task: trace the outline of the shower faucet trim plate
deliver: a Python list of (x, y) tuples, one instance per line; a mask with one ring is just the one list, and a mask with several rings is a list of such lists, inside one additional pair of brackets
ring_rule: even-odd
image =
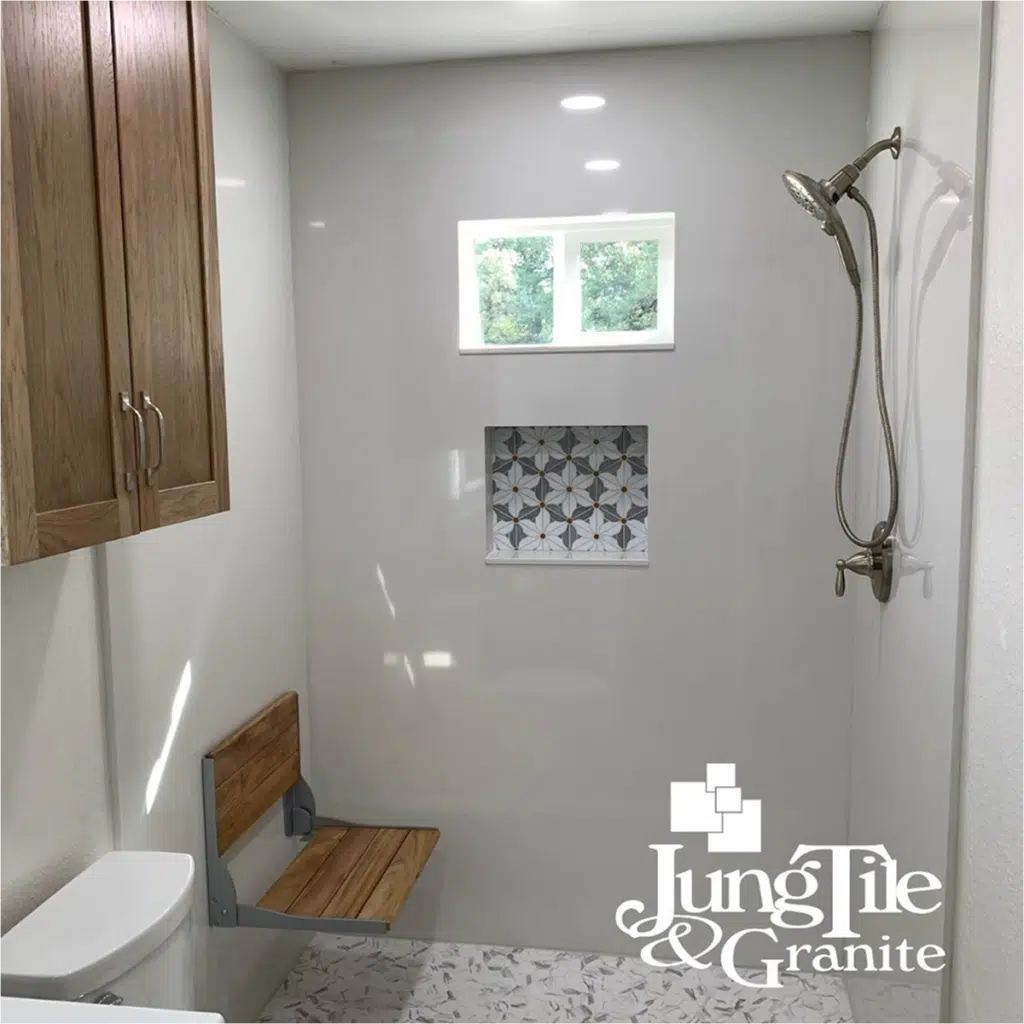
[(895, 541), (891, 535), (886, 536), (886, 524), (882, 520), (874, 528), (873, 540), (880, 542), (879, 546), (863, 549), (845, 559), (836, 560), (835, 594), (840, 597), (844, 596), (846, 587), (845, 580), (845, 572), (849, 571), (870, 578), (874, 596), (881, 603), (886, 603), (891, 596), (895, 555)]

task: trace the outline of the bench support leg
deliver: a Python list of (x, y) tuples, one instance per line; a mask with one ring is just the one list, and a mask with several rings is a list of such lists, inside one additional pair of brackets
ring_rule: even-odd
[(238, 923), (238, 908), (236, 890), (229, 871), (220, 856), (217, 839), (214, 763), (210, 757), (204, 757), (202, 761), (202, 778), (208, 909), (210, 926), (219, 927), (236, 927)]
[(268, 928), (352, 935), (386, 935), (389, 927), (385, 921), (369, 919), (307, 917), (277, 912), (261, 907), (242, 904), (238, 906), (238, 925), (242, 927)]
[(315, 820), (315, 825), (316, 829), (328, 827), (354, 827), (354, 822), (343, 820), (337, 818), (320, 816), (318, 815)]

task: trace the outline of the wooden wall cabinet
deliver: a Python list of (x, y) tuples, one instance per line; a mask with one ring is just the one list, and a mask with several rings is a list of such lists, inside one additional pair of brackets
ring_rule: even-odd
[(22, 562), (226, 510), (229, 500), (205, 2), (48, 2), (2, 4), (2, 447), (4, 564)]

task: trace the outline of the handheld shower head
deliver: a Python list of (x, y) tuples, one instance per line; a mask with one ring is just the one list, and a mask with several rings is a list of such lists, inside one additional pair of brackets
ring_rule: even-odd
[(834, 238), (852, 285), (855, 289), (859, 288), (861, 279), (854, 250), (844, 223), (834, 203), (827, 194), (824, 183), (815, 181), (807, 175), (796, 171), (788, 170), (782, 175), (783, 182), (793, 199), (819, 222), (823, 231)]
[(831, 216), (832, 203), (826, 195), (821, 185), (805, 174), (788, 169), (782, 176), (783, 183), (792, 197), (802, 208), (813, 216), (821, 223), (823, 230), (827, 230), (826, 226)]

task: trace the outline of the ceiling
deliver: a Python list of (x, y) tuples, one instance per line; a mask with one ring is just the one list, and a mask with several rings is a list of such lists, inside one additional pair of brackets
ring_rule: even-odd
[(879, 0), (592, 0), (345, 0), (341, 2), (294, 0), (216, 0), (209, 5), (219, 17), (281, 67), (292, 70), (447, 59), (760, 38), (832, 34), (872, 29), (880, 7)]

